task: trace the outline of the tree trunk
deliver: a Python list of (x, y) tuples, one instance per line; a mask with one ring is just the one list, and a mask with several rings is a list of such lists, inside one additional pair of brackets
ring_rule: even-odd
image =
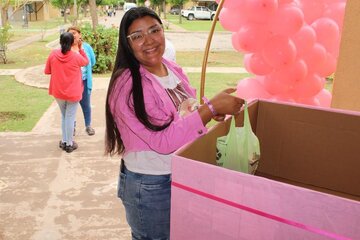
[(95, 30), (98, 24), (98, 20), (96, 4), (96, 0), (89, 0), (90, 13), (92, 21), (92, 26), (94, 30)]
[(166, 4), (165, 0), (163, 0), (162, 5), (163, 12), (164, 16), (164, 19), (167, 19), (166, 14)]
[(179, 23), (182, 24), (182, 17), (181, 12), (183, 9), (183, 5), (181, 5), (180, 8), (179, 19)]
[[(7, 15), (7, 7), (3, 6), (0, 2), (1, 14), (1, 26), (5, 26), (6, 25), (8, 20)], [(1, 0), (0, 1), (1, 3)]]

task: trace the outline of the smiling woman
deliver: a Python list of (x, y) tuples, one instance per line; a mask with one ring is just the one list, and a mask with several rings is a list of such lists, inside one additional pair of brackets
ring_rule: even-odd
[(113, 72), (108, 89), (106, 104), (106, 152), (110, 154), (122, 154), (121, 167), (119, 179), (118, 195), (125, 207), (127, 220), (131, 228), (133, 239), (169, 239), (170, 221), (171, 162), (172, 153), (183, 145), (204, 135), (207, 131), (206, 124), (212, 119), (223, 119), (224, 115), (238, 113), (244, 101), (230, 94), (236, 89), (227, 89), (217, 94), (204, 105), (199, 105), (196, 100), (195, 89), (189, 84), (189, 80), (181, 68), (174, 62), (166, 60), (163, 56), (165, 48), (165, 38), (160, 18), (150, 9), (143, 7), (129, 9), (124, 15), (121, 22), (119, 32), (119, 44)]

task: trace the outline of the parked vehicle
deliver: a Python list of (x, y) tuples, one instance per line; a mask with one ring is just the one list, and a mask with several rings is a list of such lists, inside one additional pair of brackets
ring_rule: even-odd
[(175, 15), (179, 15), (181, 11), (180, 7), (176, 5), (175, 5), (173, 6), (172, 6), (169, 12), (171, 14)]
[(124, 12), (125, 12), (132, 8), (136, 7), (138, 6), (134, 3), (128, 2), (130, 3), (126, 2), (125, 1), (123, 8)]
[(213, 19), (215, 15), (215, 11), (213, 11), (206, 7), (198, 6), (194, 6), (186, 10), (181, 10), (181, 15), (189, 20), (200, 19), (202, 19), (213, 20)]

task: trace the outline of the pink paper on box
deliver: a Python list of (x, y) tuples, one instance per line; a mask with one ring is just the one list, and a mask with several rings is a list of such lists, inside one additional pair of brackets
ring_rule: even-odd
[(360, 203), (355, 201), (291, 185), (271, 180), (261, 177), (244, 174), (174, 155), (172, 163), (173, 172), (172, 177), (173, 184), (172, 188), (171, 217), (171, 240), (193, 239), (200, 240), (266, 239), (360, 239)]

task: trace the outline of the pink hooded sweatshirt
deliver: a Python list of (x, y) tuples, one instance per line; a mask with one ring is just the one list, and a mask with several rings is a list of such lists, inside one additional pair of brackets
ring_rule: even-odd
[(61, 50), (57, 49), (52, 51), (47, 60), (44, 72), (47, 74), (51, 74), (49, 89), (49, 94), (59, 99), (75, 102), (80, 101), (82, 97), (83, 87), (83, 82), (81, 78), (81, 67), (87, 65), (89, 61), (83, 49), (79, 51), (80, 54), (69, 50), (66, 54), (62, 54)]

